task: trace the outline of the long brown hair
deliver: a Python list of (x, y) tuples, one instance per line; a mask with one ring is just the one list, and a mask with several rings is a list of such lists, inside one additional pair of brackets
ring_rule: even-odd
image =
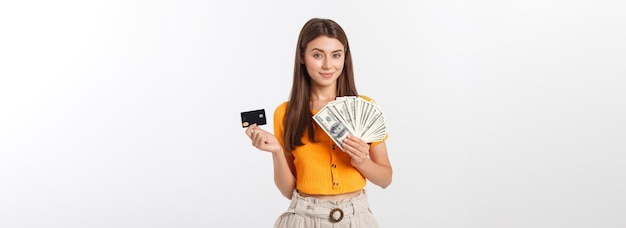
[(352, 59), (347, 37), (344, 31), (340, 25), (331, 19), (313, 18), (305, 23), (300, 32), (295, 55), (293, 82), (284, 121), (284, 143), (286, 153), (290, 153), (298, 146), (302, 146), (303, 144), (301, 139), (306, 129), (308, 132), (309, 141), (315, 142), (314, 133), (314, 124), (310, 107), (311, 89), (311, 79), (302, 61), (304, 56), (305, 50), (309, 42), (320, 36), (325, 36), (338, 39), (343, 45), (345, 49), (345, 57), (343, 70), (337, 81), (337, 96), (351, 96), (358, 95), (354, 81)]

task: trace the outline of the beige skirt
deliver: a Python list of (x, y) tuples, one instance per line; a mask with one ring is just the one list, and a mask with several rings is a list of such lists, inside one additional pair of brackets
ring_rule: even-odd
[(291, 202), (287, 211), (278, 217), (274, 225), (275, 228), (322, 228), (326, 227), (341, 228), (378, 228), (378, 225), (370, 209), (365, 191), (361, 194), (352, 198), (341, 201), (322, 200), (311, 197), (303, 197), (294, 190)]

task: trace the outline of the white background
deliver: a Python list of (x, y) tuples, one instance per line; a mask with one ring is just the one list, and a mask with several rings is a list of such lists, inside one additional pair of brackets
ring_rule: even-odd
[(287, 99), (291, 83), (296, 40), (301, 26), (311, 17), (333, 18), (343, 26), (350, 40), (359, 92), (375, 99), (387, 116), (390, 137), (387, 143), (395, 178), (387, 190), (368, 183), (371, 205), (381, 227), (478, 228), (495, 227), (626, 227), (626, 96), (626, 4), (622, 1), (444, 1), (360, 1), (348, 2), (326, 1), (2, 1), (0, 10), (0, 227), (270, 227), (289, 203), (273, 185), (271, 155), (252, 148), (240, 125), (240, 112), (264, 107), (271, 117), (276, 106)]

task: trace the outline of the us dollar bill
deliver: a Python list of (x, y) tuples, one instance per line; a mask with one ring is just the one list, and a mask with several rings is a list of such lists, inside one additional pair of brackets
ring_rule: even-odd
[(351, 114), (352, 115), (348, 109), (348, 108), (345, 101), (337, 101), (332, 104), (329, 108), (332, 113), (336, 116), (338, 120), (344, 124), (348, 129), (350, 133), (354, 133), (355, 131), (355, 124), (354, 126)]
[(342, 151), (343, 149), (342, 142), (350, 133), (347, 126), (345, 126), (333, 112), (331, 112), (330, 108), (327, 106), (320, 110), (317, 114), (313, 116), (314, 119), (317, 123), (339, 147)]

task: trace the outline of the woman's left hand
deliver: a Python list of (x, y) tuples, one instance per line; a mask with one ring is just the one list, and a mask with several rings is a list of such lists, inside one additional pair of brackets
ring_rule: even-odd
[(360, 166), (364, 161), (369, 160), (369, 154), (370, 146), (364, 141), (357, 137), (352, 135), (348, 135), (344, 140), (342, 145), (344, 150), (351, 158), (351, 164), (356, 167)]

